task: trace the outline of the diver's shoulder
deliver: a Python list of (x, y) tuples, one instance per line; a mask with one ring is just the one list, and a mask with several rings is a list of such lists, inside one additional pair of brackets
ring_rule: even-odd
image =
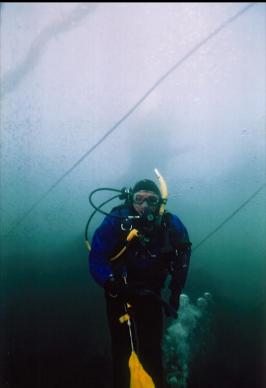
[(166, 211), (164, 216), (169, 224), (174, 227), (179, 228), (183, 228), (184, 226), (184, 225), (179, 216), (176, 214), (169, 211)]
[(132, 211), (129, 205), (125, 204), (123, 204), (115, 207), (111, 210), (111, 214), (114, 215), (121, 216), (121, 217), (130, 215), (132, 212)]

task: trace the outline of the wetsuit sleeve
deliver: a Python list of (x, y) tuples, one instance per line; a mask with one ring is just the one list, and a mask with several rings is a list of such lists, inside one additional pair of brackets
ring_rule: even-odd
[(191, 252), (191, 244), (188, 232), (186, 228), (179, 219), (177, 216), (172, 215), (172, 242), (176, 249), (177, 256), (175, 261), (173, 264), (171, 280), (169, 286), (173, 296), (179, 296), (183, 289), (186, 281), (189, 267)]
[(106, 282), (112, 273), (112, 269), (109, 260), (113, 253), (116, 246), (117, 246), (120, 227), (120, 222), (119, 218), (107, 216), (104, 220), (100, 226), (95, 232), (93, 237), (91, 246), (91, 250), (89, 254), (89, 269), (91, 274), (94, 279), (100, 286), (104, 287), (105, 282)]

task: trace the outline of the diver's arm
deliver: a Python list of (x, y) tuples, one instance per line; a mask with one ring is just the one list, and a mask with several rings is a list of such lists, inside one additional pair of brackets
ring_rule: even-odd
[(189, 267), (190, 255), (190, 249), (186, 249), (184, 250), (179, 250), (178, 253), (177, 261), (174, 266), (169, 287), (173, 296), (178, 297), (181, 293), (185, 285), (185, 284), (187, 277)]
[(177, 252), (177, 256), (175, 261), (173, 264), (173, 269), (171, 279), (169, 287), (173, 296), (178, 298), (184, 287), (187, 277), (190, 262), (191, 250), (191, 245), (188, 233), (186, 228), (176, 216), (172, 216), (172, 226), (174, 230), (174, 240), (173, 242)]
[(89, 254), (89, 267), (91, 275), (98, 284), (103, 287), (108, 279), (112, 276), (112, 268), (110, 264), (109, 260), (117, 244), (119, 234), (120, 222), (118, 218), (107, 216), (102, 223), (99, 228), (95, 231), (92, 242), (91, 246), (91, 250)]

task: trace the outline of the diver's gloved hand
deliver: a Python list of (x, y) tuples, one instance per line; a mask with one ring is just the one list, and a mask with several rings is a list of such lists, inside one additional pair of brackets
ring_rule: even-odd
[(110, 276), (108, 280), (106, 282), (104, 286), (106, 293), (110, 296), (115, 298), (116, 297), (122, 297), (126, 298), (128, 293), (128, 287), (123, 278), (121, 277), (119, 277), (115, 278), (114, 276)]
[(179, 308), (180, 301), (179, 300), (179, 293), (178, 295), (171, 293), (169, 300), (169, 305), (177, 312)]

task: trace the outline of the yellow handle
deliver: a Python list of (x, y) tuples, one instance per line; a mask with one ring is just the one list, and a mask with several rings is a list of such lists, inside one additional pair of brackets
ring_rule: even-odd
[(131, 241), (133, 238), (138, 236), (138, 230), (136, 229), (132, 229), (128, 235), (126, 240), (129, 241)]
[[(129, 242), (130, 242), (133, 238), (138, 236), (138, 232), (137, 229), (132, 229), (128, 235), (126, 239), (128, 243)], [(114, 257), (110, 258), (110, 262), (111, 262), (115, 260), (121, 256), (126, 250), (127, 249), (127, 245), (125, 245)]]
[(121, 324), (128, 321), (130, 319), (129, 314), (126, 313), (126, 314), (120, 317), (119, 320), (119, 321)]

